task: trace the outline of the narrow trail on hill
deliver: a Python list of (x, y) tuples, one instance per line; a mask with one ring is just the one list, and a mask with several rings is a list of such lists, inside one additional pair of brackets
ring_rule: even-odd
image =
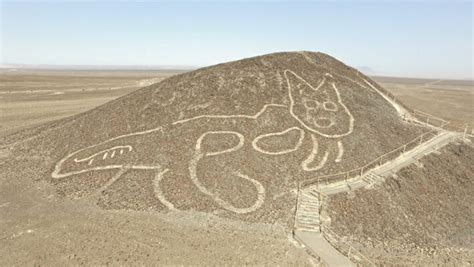
[[(366, 79), (360, 76), (360, 72), (356, 71), (356, 73), (359, 79), (363, 81), (364, 83), (342, 76), (342, 77), (337, 74), (334, 74), (342, 78), (357, 84), (362, 87), (365, 87), (364, 84), (367, 85), (381, 96), (392, 105), (400, 116), (401, 117), (405, 119), (415, 120), (408, 110), (404, 107), (389, 97), (378, 89), (371, 83)], [(299, 54), (301, 54), (309, 63), (314, 64), (315, 64), (314, 60), (304, 51), (300, 51)]]
[[(381, 165), (376, 167), (362, 175), (346, 181), (338, 182), (326, 185), (319, 186), (319, 192), (326, 195), (330, 195), (353, 190), (372, 185), (383, 180), (384, 178), (396, 173), (400, 169), (418, 161), (419, 159), (448, 144), (459, 139), (460, 134), (452, 132), (443, 131), (431, 139), (419, 145), (396, 158), (388, 161)], [(378, 177), (374, 179), (374, 175)]]
[(386, 95), (384, 94), (368, 81), (365, 79), (361, 77), (360, 77), (368, 86), (374, 90), (392, 105), (400, 116), (403, 118), (410, 119), (414, 119), (413, 117), (408, 110), (407, 110), (402, 106), (392, 99)]
[[(295, 220), (295, 237), (307, 247), (311, 251), (316, 254), (329, 266), (355, 266), (355, 264), (345, 255), (336, 249), (328, 240), (339, 243), (341, 240), (327, 226), (322, 225), (320, 215), (322, 207), (322, 200), (331, 195), (347, 192), (361, 188), (371, 189), (373, 185), (384, 181), (386, 177), (396, 173), (400, 169), (418, 161), (421, 158), (453, 142), (460, 140), (463, 136), (457, 132), (441, 131), (436, 136), (406, 152), (394, 159), (388, 161), (383, 164), (372, 169), (364, 174), (345, 181), (332, 183), (324, 185), (312, 185), (301, 189), (298, 195), (298, 202)], [(352, 253), (358, 260), (370, 265), (376, 265), (349, 245), (345, 244), (348, 248), (348, 254)]]

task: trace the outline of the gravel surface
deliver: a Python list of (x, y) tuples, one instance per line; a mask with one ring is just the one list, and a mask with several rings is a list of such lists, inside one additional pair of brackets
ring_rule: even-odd
[(474, 149), (472, 145), (462, 144), (452, 144), (442, 149), (441, 154), (431, 154), (422, 159), (419, 166), (414, 164), (402, 169), (393, 177), (389, 178), (382, 184), (370, 190), (362, 189), (349, 193), (332, 196), (326, 210), (331, 219), (331, 228), (339, 235), (343, 236), (354, 246), (359, 248), (364, 254), (368, 255), (376, 262), (381, 264), (422, 265), (434, 265), (438, 264), (456, 266), (473, 264), (474, 260), (474, 195), (474, 183), (472, 179), (474, 175)]

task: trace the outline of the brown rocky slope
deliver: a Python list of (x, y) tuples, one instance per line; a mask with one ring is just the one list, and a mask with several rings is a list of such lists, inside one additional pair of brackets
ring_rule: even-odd
[(474, 263), (474, 198), (474, 165), (474, 146), (463, 144), (452, 144), (442, 149), (441, 154), (431, 154), (422, 159), (418, 166), (414, 164), (400, 170), (397, 174), (371, 190), (361, 189), (349, 194), (339, 194), (331, 196), (326, 210), (331, 220), (331, 228), (379, 265), (417, 265), (426, 266), (437, 265), (466, 266)]
[(18, 168), (34, 169), (35, 179), (44, 179), (54, 184), (61, 195), (73, 198), (90, 197), (102, 207), (108, 209), (156, 210), (193, 210), (213, 213), (223, 217), (237, 218), (245, 221), (269, 223), (291, 226), (293, 215), (297, 183), (324, 174), (328, 174), (355, 168), (405, 143), (427, 130), (403, 121), (392, 106), (364, 81), (378, 87), (374, 81), (335, 59), (322, 53), (299, 52), (271, 54), (213, 66), (172, 77), (161, 82), (141, 89), (85, 113), (6, 137), (2, 140), (6, 157), (0, 167), (2, 172), (10, 172), (13, 180)]

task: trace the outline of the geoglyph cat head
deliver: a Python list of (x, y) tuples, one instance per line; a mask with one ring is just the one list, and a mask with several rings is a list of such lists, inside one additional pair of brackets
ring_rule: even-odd
[(304, 128), (312, 132), (328, 138), (337, 138), (345, 136), (353, 132), (354, 119), (347, 107), (342, 102), (339, 91), (331, 74), (327, 73), (319, 79), (318, 85), (314, 87), (307, 82), (302, 78), (290, 70), (286, 70), (284, 74), (288, 84), (290, 104), (290, 113)]

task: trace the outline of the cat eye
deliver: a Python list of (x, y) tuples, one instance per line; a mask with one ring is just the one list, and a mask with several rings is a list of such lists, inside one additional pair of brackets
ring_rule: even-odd
[(323, 104), (323, 108), (328, 111), (336, 111), (338, 110), (337, 106), (334, 102), (330, 101), (325, 101)]
[(319, 104), (321, 103), (315, 100), (310, 100), (304, 99), (303, 102), (304, 102), (304, 106), (307, 108), (312, 109), (318, 109), (321, 104)]

